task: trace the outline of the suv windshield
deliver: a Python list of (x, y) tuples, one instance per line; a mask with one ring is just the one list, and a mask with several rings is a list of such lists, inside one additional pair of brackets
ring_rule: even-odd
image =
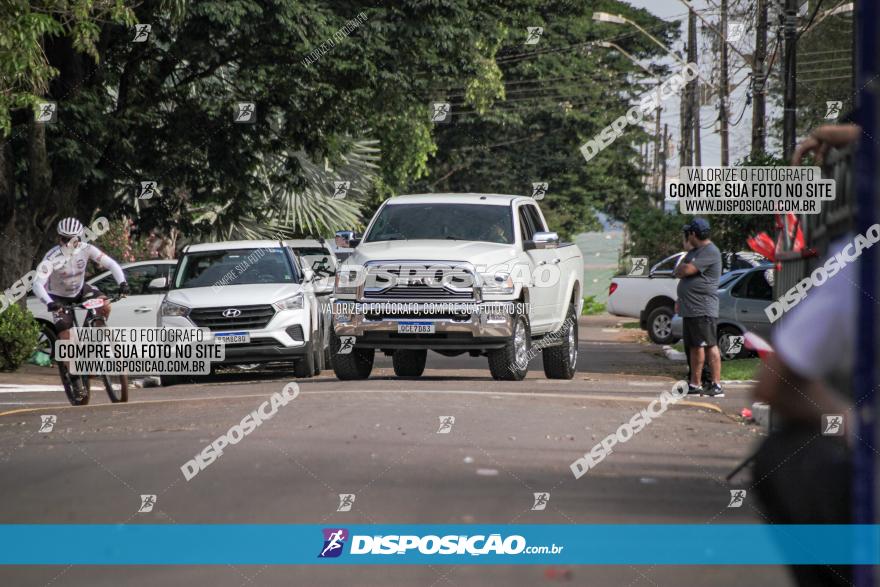
[(289, 257), (282, 248), (256, 248), (197, 252), (187, 253), (180, 262), (175, 278), (175, 289), (232, 285), (286, 283), (299, 283), (299, 276), (292, 266)]
[(426, 239), (480, 241), (512, 245), (514, 241), (510, 207), (501, 205), (467, 204), (393, 204), (384, 207), (363, 241), (370, 242), (397, 240), (419, 240)]

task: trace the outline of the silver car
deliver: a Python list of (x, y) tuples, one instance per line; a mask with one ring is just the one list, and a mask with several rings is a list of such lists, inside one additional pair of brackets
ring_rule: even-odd
[[(728, 353), (730, 336), (740, 336), (747, 331), (756, 333), (763, 338), (770, 338), (770, 322), (764, 310), (773, 301), (773, 273), (774, 269), (772, 264), (762, 264), (754, 268), (731, 271), (723, 275), (719, 281), (719, 316), (717, 322), (718, 343), (723, 359), (746, 358), (751, 352), (742, 347), (737, 353)], [(673, 335), (680, 338), (683, 332), (683, 319), (676, 313), (672, 321), (672, 329)]]

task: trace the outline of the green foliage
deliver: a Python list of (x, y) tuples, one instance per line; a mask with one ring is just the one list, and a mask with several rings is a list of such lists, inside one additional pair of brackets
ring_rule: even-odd
[(131, 219), (127, 217), (110, 220), (110, 226), (107, 232), (103, 234), (95, 244), (117, 262), (122, 263), (146, 260), (157, 257), (150, 249), (145, 240), (134, 237), (132, 233), (133, 223)]
[[(540, 205), (552, 229), (569, 239), (579, 232), (598, 228), (595, 211), (601, 209), (617, 219), (626, 219), (631, 209), (645, 204), (632, 143), (647, 136), (638, 125), (630, 126), (623, 135), (593, 160), (586, 162), (578, 148), (629, 109), (641, 90), (637, 81), (644, 74), (625, 57), (589, 42), (612, 38), (640, 59), (656, 54), (659, 49), (641, 34), (625, 34), (617, 27), (592, 21), (593, 11), (602, 10), (623, 14), (664, 40), (671, 37), (676, 23), (667, 23), (617, 0), (578, 2), (526, 0), (506, 6), (499, 18), (505, 25), (490, 32), (499, 36), (501, 45), (486, 43), (505, 85), (500, 92), (475, 94), (473, 84), (457, 83), (431, 94), (431, 99), (452, 103), (452, 122), (434, 126), (437, 150), (429, 163), (429, 174), (407, 188), (408, 192), (489, 192), (530, 195), (533, 182), (548, 181), (549, 191)], [(527, 26), (544, 26), (544, 33), (537, 45), (525, 45)], [(474, 62), (483, 79), (495, 79), (490, 70), (482, 71), (483, 59)], [(486, 9), (499, 10), (493, 2)]]
[(689, 221), (689, 217), (677, 213), (669, 214), (657, 208), (643, 206), (632, 210), (629, 217), (628, 227), (630, 236), (628, 246), (624, 252), (625, 256), (637, 256), (648, 257), (648, 268), (665, 258), (682, 250), (683, 243), (682, 226)]
[(122, 0), (6, 0), (0, 4), (0, 137), (11, 133), (11, 111), (18, 109), (35, 108), (41, 96), (47, 89), (51, 79), (58, 75), (59, 70), (48, 62), (43, 46), (46, 39), (54, 37), (66, 37), (70, 39), (72, 48), (78, 52), (88, 55), (96, 61), (99, 57), (97, 45), (100, 29), (98, 22), (104, 20), (116, 23), (133, 24), (133, 13)]
[(40, 332), (39, 326), (31, 313), (17, 304), (13, 304), (0, 314), (0, 371), (14, 371), (32, 355), (37, 346)]
[(581, 315), (597, 315), (605, 312), (605, 304), (597, 300), (594, 296), (591, 295), (584, 297), (584, 303)]

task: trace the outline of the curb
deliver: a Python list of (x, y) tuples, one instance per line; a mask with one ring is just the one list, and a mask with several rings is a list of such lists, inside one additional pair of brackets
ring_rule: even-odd
[(674, 361), (681, 362), (686, 362), (686, 356), (684, 352), (679, 351), (675, 350), (672, 346), (668, 345), (663, 345), (662, 350), (667, 359)]

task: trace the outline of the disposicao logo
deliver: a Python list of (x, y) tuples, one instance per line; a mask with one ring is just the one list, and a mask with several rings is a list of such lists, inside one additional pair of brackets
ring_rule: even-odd
[(322, 530), (324, 539), (323, 547), (317, 558), (332, 558), (339, 557), (342, 553), (345, 542), (348, 538), (349, 534), (348, 530), (343, 528), (326, 528)]

